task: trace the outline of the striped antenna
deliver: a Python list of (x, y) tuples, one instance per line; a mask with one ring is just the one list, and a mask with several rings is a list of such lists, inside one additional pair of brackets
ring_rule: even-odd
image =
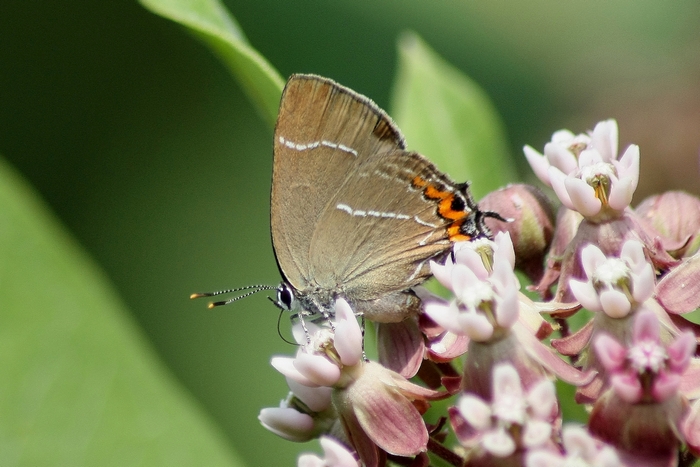
[(242, 294), (224, 301), (210, 302), (207, 307), (210, 309), (221, 306), (227, 305), (243, 298), (264, 290), (274, 290), (278, 288), (274, 286), (258, 284), (259, 285), (252, 285), (238, 288), (222, 290), (213, 292), (197, 293), (190, 294), (190, 299), (195, 299), (205, 297), (212, 297), (224, 294), (239, 292), (249, 290), (248, 292)]

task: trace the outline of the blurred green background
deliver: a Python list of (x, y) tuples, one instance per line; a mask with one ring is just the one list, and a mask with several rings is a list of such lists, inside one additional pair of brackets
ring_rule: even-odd
[[(271, 355), (295, 351), (277, 336), (277, 311), (261, 293), (226, 309), (205, 310), (206, 303), (186, 300), (190, 292), (280, 281), (269, 241), (269, 201), (272, 131), (247, 102), (240, 89), (217, 59), (184, 29), (143, 9), (135, 2), (104, 0), (53, 2), (5, 0), (0, 5), (0, 152), (28, 179), (80, 243), (105, 270), (164, 363), (216, 423), (249, 465), (291, 465), (300, 448), (315, 449), (286, 442), (265, 431), (255, 419), (261, 407), (276, 405), (286, 393), (286, 383), (268, 364)], [(368, 96), (388, 111), (396, 60), (396, 39), (403, 30), (414, 30), (441, 55), (480, 84), (493, 100), (505, 123), (514, 160), (524, 180), (530, 178), (519, 149), (527, 143), (540, 150), (553, 131), (565, 127), (580, 133), (606, 117), (619, 120), (621, 146), (634, 142), (641, 146), (642, 176), (636, 200), (665, 189), (685, 189), (699, 195), (698, 164), (700, 136), (700, 4), (696, 1), (498, 1), (356, 0), (314, 1), (230, 0), (225, 3), (255, 47), (285, 76), (298, 71), (326, 75)]]

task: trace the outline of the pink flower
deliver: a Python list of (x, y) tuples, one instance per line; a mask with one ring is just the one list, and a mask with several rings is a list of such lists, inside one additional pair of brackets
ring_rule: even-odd
[(468, 336), (472, 340), (480, 342), (489, 341), (499, 329), (511, 327), (518, 318), (518, 296), (519, 284), (513, 272), (514, 260), (513, 247), (508, 234), (499, 234), (495, 243), (485, 240), (481, 240), (463, 245), (455, 245), (455, 263), (449, 260), (444, 266), (433, 262), (431, 268), (436, 278), (456, 295), (449, 304), (433, 301), (424, 304), (425, 313), (441, 326), (454, 333)]
[(520, 451), (551, 444), (553, 429), (552, 423), (558, 418), (558, 406), (553, 383), (546, 379), (540, 380), (526, 391), (515, 368), (507, 364), (495, 366), (493, 373), (493, 394), (490, 403), (472, 394), (463, 394), (458, 403), (458, 409), (452, 411), (451, 418), (454, 430), (461, 444), (472, 451), (470, 457), (476, 456), (482, 460), (489, 457), (506, 458)]
[(534, 450), (528, 453), (526, 459), (526, 467), (565, 467), (574, 465), (580, 467), (624, 467), (613, 448), (595, 439), (582, 427), (570, 425), (563, 428), (562, 439), (563, 451), (547, 449)]
[(525, 155), (537, 176), (546, 184), (552, 187), (564, 206), (579, 212), (585, 217), (600, 220), (617, 217), (629, 206), (639, 178), (639, 147), (632, 144), (618, 160), (617, 156), (618, 136), (617, 123), (613, 120), (598, 123), (589, 137), (582, 135), (576, 136), (565, 130), (554, 134), (552, 142), (546, 144), (544, 157), (528, 145), (524, 147)]
[(589, 422), (589, 429), (591, 433), (615, 447), (623, 457), (634, 459), (633, 465), (675, 465), (679, 446), (683, 443), (683, 424), (694, 424), (686, 418), (688, 411), (688, 402), (681, 392), (684, 374), (688, 369), (697, 344), (692, 333), (684, 333), (667, 346), (662, 344), (660, 337), (660, 324), (652, 311), (643, 310), (638, 313), (633, 326), (632, 343), (627, 347), (602, 334), (595, 342), (595, 348), (602, 364), (608, 372), (609, 388), (595, 401)]
[(696, 346), (695, 337), (689, 332), (684, 333), (667, 346), (663, 345), (660, 338), (660, 324), (653, 312), (645, 310), (639, 312), (634, 322), (632, 340), (632, 344), (627, 348), (605, 334), (599, 336), (594, 343), (595, 348), (601, 363), (609, 373), (610, 384), (619, 398), (631, 404), (638, 403), (663, 402), (670, 397), (677, 395), (681, 381), (681, 377), (689, 365)]
[(612, 318), (620, 318), (625, 316), (633, 309), (651, 297), (654, 289), (654, 272), (652, 267), (645, 257), (642, 244), (635, 240), (629, 240), (623, 245), (619, 258), (613, 257), (606, 257), (598, 247), (592, 244), (585, 247), (581, 253), (583, 268), (588, 280), (582, 281), (571, 279), (568, 283), (572, 293), (582, 306), (592, 311), (602, 311)]
[(320, 439), (321, 446), (324, 452), (324, 457), (322, 458), (314, 454), (302, 454), (298, 460), (298, 467), (360, 467), (359, 463), (355, 458), (352, 452), (345, 446), (332, 438), (323, 436)]
[(491, 370), (497, 364), (503, 362), (509, 363), (515, 367), (526, 388), (551, 372), (572, 384), (579, 385), (589, 381), (592, 375), (584, 375), (563, 361), (535, 337), (542, 328), (543, 319), (537, 312), (537, 306), (518, 291), (519, 284), (513, 271), (514, 259), (513, 247), (508, 234), (499, 233), (493, 242), (483, 240), (462, 245), (455, 245), (455, 262), (449, 261), (443, 266), (431, 264), (435, 277), (455, 294), (455, 298), (449, 302), (438, 300), (424, 300), (425, 313), (442, 327), (458, 335), (466, 335), (470, 338), (464, 364), (461, 390), (475, 393), (485, 399), (491, 396)]
[(654, 290), (654, 272), (652, 266), (645, 257), (643, 245), (638, 240), (628, 240), (623, 245), (619, 257), (607, 256), (595, 245), (587, 245), (581, 252), (581, 261), (587, 281), (569, 279), (569, 287), (575, 298), (588, 310), (601, 313), (596, 313), (592, 320), (578, 331), (563, 338), (552, 340), (552, 346), (565, 355), (579, 357), (584, 370), (593, 371), (598, 373), (590, 384), (577, 389), (576, 400), (580, 403), (594, 402), (603, 390), (603, 381), (608, 371), (599, 360), (598, 354), (590, 354), (590, 346), (602, 332), (606, 335), (605, 339), (615, 338), (623, 342), (628, 342), (633, 313), (643, 310), (653, 310), (658, 318), (664, 321), (663, 339), (667, 340), (673, 335), (679, 335), (681, 331), (652, 297)]
[[(362, 333), (352, 310), (345, 300), (337, 299), (335, 310), (334, 333), (328, 328), (308, 325), (309, 339), (302, 333), (297, 333), (297, 339), (302, 345), (295, 358), (275, 357), (272, 361), (273, 366), (290, 380), (290, 386), (299, 385), (317, 389), (328, 388), (331, 392), (330, 402), (346, 436), (365, 466), (378, 466), (383, 454), (379, 451), (398, 456), (415, 456), (427, 449), (428, 433), (420, 411), (413, 402), (431, 400), (447, 397), (448, 393), (427, 389), (409, 382), (399, 374), (385, 368), (377, 363), (366, 361), (362, 358)], [(265, 426), (284, 436), (285, 432), (264, 417)], [(312, 430), (307, 419), (294, 415), (304, 427), (303, 435)], [(298, 389), (294, 391), (304, 393)]]
[(549, 168), (554, 167), (566, 174), (570, 174), (577, 170), (579, 157), (584, 150), (596, 149), (605, 162), (609, 162), (617, 158), (618, 142), (618, 130), (616, 121), (611, 119), (597, 124), (591, 133), (575, 135), (569, 130), (560, 130), (554, 133), (550, 142), (544, 146), (544, 156), (528, 145), (524, 146), (524, 153), (533, 170), (540, 180), (550, 187)]

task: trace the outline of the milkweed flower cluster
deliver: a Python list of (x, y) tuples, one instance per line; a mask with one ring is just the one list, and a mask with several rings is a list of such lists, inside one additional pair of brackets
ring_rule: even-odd
[[(451, 294), (446, 299), (419, 288), (413, 292), (422, 300), (422, 312), (399, 323), (377, 323), (378, 360), (366, 359), (362, 332), (351, 306), (339, 297), (332, 323), (307, 323), (308, 334), (296, 328), (295, 336), (300, 345), (295, 357), (274, 357), (271, 364), (286, 377), (291, 392), (278, 407), (263, 409), (259, 419), (271, 432), (295, 442), (320, 438), (323, 454), (302, 454), (298, 466), (428, 466), (436, 456), (446, 465), (552, 467), (569, 465), (614, 467), (690, 465), (700, 454), (700, 359), (696, 353), (700, 328), (684, 316), (700, 307), (700, 199), (683, 192), (670, 192), (651, 197), (632, 209), (631, 202), (640, 174), (640, 148), (633, 144), (619, 153), (617, 123), (611, 120), (598, 123), (591, 132), (577, 135), (567, 130), (557, 131), (541, 153), (528, 145), (524, 153), (537, 177), (557, 195), (560, 206), (557, 212), (543, 193), (533, 186), (513, 185), (488, 195), (479, 205), (512, 220), (508, 223), (488, 219), (494, 238), (458, 244), (444, 261), (430, 264), (435, 279)], [(584, 425), (567, 423), (567, 406), (582, 403), (591, 415)], [(574, 401), (557, 398), (554, 382), (558, 380), (576, 387)], [(427, 410), (439, 399), (450, 400), (442, 414)], [(530, 281), (527, 295), (515, 271)]]

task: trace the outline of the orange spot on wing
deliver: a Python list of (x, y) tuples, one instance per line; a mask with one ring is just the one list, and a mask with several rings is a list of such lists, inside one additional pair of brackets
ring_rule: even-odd
[(456, 210), (452, 208), (453, 202), (456, 195), (452, 194), (450, 196), (444, 199), (439, 203), (438, 212), (443, 218), (452, 220), (456, 220), (465, 218), (470, 211), (468, 210)]
[(441, 191), (437, 189), (434, 185), (428, 185), (424, 192), (427, 197), (431, 199), (438, 199), (442, 200), (450, 196), (452, 192), (446, 191)]
[(427, 181), (419, 176), (415, 176), (412, 182), (413, 187), (417, 188), (421, 188), (425, 187), (426, 184), (427, 186)]
[(465, 241), (469, 241), (472, 239), (471, 236), (461, 233), (461, 227), (464, 222), (464, 218), (454, 221), (447, 229), (448, 237), (451, 242)]

